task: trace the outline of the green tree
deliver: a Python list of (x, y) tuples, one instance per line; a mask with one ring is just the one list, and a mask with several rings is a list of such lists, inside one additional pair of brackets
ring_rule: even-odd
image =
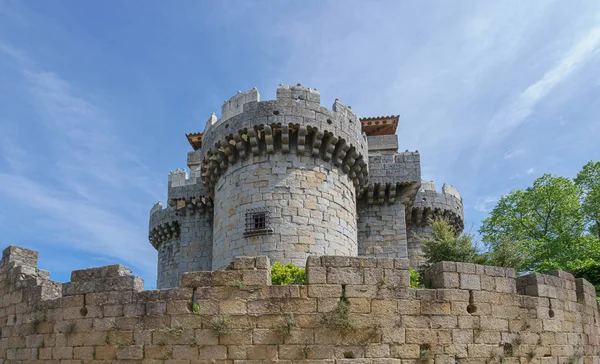
[(585, 256), (597, 250), (597, 241), (584, 236), (586, 224), (580, 202), (578, 187), (571, 179), (546, 174), (534, 181), (534, 185), (523, 190), (515, 190), (500, 199), (488, 218), (483, 221), (479, 231), (483, 241), (489, 248), (491, 257), (507, 249), (504, 245), (507, 241), (515, 245), (509, 248), (522, 259), (515, 268), (520, 271), (535, 270), (541, 272), (556, 268), (564, 269), (577, 257)]
[(437, 262), (444, 261), (467, 262), (481, 264), (485, 263), (485, 257), (479, 253), (479, 250), (474, 240), (473, 234), (466, 233), (458, 234), (453, 226), (444, 217), (436, 217), (431, 221), (432, 229), (432, 237), (421, 239), (423, 246), (423, 251), (426, 258), (426, 265), (430, 265)]
[(590, 233), (599, 239), (600, 239), (600, 161), (590, 161), (583, 167), (574, 180), (575, 183), (579, 189), (581, 200), (581, 205)]

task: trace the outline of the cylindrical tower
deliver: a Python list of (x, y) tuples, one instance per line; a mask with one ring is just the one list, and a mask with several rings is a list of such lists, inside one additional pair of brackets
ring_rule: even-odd
[(359, 119), (347, 107), (336, 101), (331, 110), (320, 106), (320, 96), (316, 89), (281, 85), (277, 90), (276, 100), (260, 102), (257, 89), (239, 93), (223, 105), (221, 120), (211, 119), (203, 134), (203, 145), (200, 151), (202, 177), (206, 193), (214, 199), (212, 270), (226, 267), (236, 255), (267, 255), (272, 261), (289, 262), (304, 265), (307, 255), (317, 254), (357, 256), (356, 195), (362, 192), (367, 180), (366, 137), (362, 134)]
[(406, 223), (408, 230), (408, 256), (410, 260), (411, 267), (418, 268), (424, 263), (425, 259), (422, 248), (421, 239), (432, 238), (432, 228), (430, 223), (431, 219), (437, 216), (442, 216), (448, 220), (455, 228), (458, 233), (462, 232), (464, 228), (464, 218), (463, 201), (458, 191), (451, 185), (444, 184), (441, 193), (436, 191), (436, 186), (434, 182), (422, 181), (420, 190), (416, 195), (413, 205), (407, 209), (406, 218)]
[[(164, 210), (161, 202), (154, 205), (150, 213), (149, 236), (150, 242), (158, 250), (157, 283), (157, 289), (175, 287), (179, 286), (182, 272), (211, 270), (212, 250), (212, 199), (205, 194), (204, 189), (200, 180), (199, 172), (196, 168), (189, 179), (186, 170), (177, 170), (169, 173), (168, 194), (168, 205)], [(194, 166), (188, 163), (192, 169)]]

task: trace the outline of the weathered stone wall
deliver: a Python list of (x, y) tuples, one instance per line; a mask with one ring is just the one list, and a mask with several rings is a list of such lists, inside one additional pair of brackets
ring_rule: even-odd
[(182, 224), (179, 238), (171, 239), (158, 246), (158, 263), (157, 288), (170, 288), (179, 286), (183, 272), (210, 270), (212, 269), (212, 215), (208, 214), (195, 214), (195, 215), (180, 217), (179, 221)]
[(168, 189), (168, 205), (164, 210), (161, 202), (154, 205), (150, 213), (150, 239), (158, 252), (157, 277), (156, 287), (160, 289), (179, 286), (182, 273), (191, 271), (212, 270), (212, 200), (206, 196), (197, 171), (193, 171), (190, 177), (185, 170), (177, 170), (169, 174)]
[(378, 205), (366, 203), (362, 201), (358, 203), (358, 255), (363, 256), (385, 257), (398, 258), (407, 258), (407, 236), (405, 216), (405, 205), (397, 203), (392, 204), (386, 203)]
[(230, 270), (183, 274), (182, 288), (144, 291), (142, 279), (132, 276), (127, 268), (118, 265), (74, 271), (70, 282), (62, 284), (50, 280), (48, 272), (36, 268), (37, 252), (11, 246), (4, 251), (0, 268), (0, 358), (3, 363), (86, 364), (156, 364), (255, 364), (275, 361), (284, 363), (363, 364), (444, 363), (452, 364), (525, 363), (541, 364), (598, 363), (598, 311), (593, 286), (564, 272), (556, 272), (552, 275), (529, 275), (515, 279), (511, 269), (444, 262), (433, 267), (429, 274), (434, 289), (409, 289), (408, 261), (404, 259), (339, 257), (309, 257), (307, 264), (308, 286), (270, 286), (270, 269), (267, 257), (243, 257), (235, 259)]
[[(213, 269), (221, 269), (227, 266), (235, 256), (246, 255), (266, 255), (272, 260), (286, 264), (290, 262), (303, 266), (308, 255), (357, 255), (357, 240), (355, 190), (351, 180), (344, 174), (340, 174), (337, 169), (320, 165), (312, 156), (299, 156), (295, 154), (266, 154), (236, 163), (230, 167), (220, 178), (215, 187), (215, 205), (213, 247)], [(244, 236), (246, 225), (246, 215), (249, 209), (264, 208), (270, 213), (269, 227), (274, 229), (270, 235)]]

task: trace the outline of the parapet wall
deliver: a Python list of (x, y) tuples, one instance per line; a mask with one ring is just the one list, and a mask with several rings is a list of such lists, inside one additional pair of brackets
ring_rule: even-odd
[(561, 271), (551, 275), (530, 275), (514, 279), (514, 271), (503, 268), (444, 262), (433, 266), (427, 275), (435, 289), (409, 289), (410, 280), (407, 259), (339, 257), (335, 256), (309, 257), (307, 264), (307, 286), (270, 286), (270, 261), (265, 257), (238, 257), (231, 263), (230, 270), (184, 273), (181, 288), (143, 291), (143, 282), (126, 268), (118, 265), (74, 271), (70, 282), (62, 284), (50, 280), (47, 272), (37, 269), (37, 252), (10, 246), (4, 251), (0, 269), (0, 360), (5, 363), (27, 363), (104, 364), (108, 363), (225, 364), (254, 364), (272, 362), (314, 364), (492, 363), (542, 363), (547, 364), (598, 363), (598, 310), (592, 285)]
[(203, 135), (203, 146), (201, 150), (201, 168), (203, 180), (207, 192), (212, 196), (216, 183), (222, 174), (232, 165), (253, 156), (277, 153), (286, 154), (311, 155), (321, 161), (317, 163), (330, 168), (338, 168), (352, 180), (357, 190), (361, 193), (368, 175), (366, 135), (363, 135), (359, 119), (351, 110), (336, 99), (331, 110), (320, 105), (320, 95), (316, 89), (307, 88), (300, 85), (294, 86), (279, 85), (276, 100), (259, 101), (258, 90), (240, 92), (223, 105), (221, 118), (217, 120), (214, 115), (210, 118)]

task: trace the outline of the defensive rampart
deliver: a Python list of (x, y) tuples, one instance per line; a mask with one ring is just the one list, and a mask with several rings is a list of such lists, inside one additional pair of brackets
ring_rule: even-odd
[(445, 262), (433, 266), (425, 276), (434, 289), (409, 289), (408, 259), (313, 256), (307, 260), (307, 286), (270, 286), (270, 261), (265, 257), (240, 257), (235, 259), (228, 270), (184, 273), (181, 288), (144, 291), (142, 280), (120, 265), (73, 271), (70, 282), (63, 284), (49, 280), (49, 272), (37, 269), (37, 252), (12, 246), (4, 250), (0, 267), (0, 360), (5, 363), (125, 364), (129, 363), (166, 364), (256, 364), (269, 362), (347, 364), (486, 363), (598, 363), (598, 311), (593, 286), (562, 271), (549, 275), (533, 274), (516, 278), (512, 269)]

